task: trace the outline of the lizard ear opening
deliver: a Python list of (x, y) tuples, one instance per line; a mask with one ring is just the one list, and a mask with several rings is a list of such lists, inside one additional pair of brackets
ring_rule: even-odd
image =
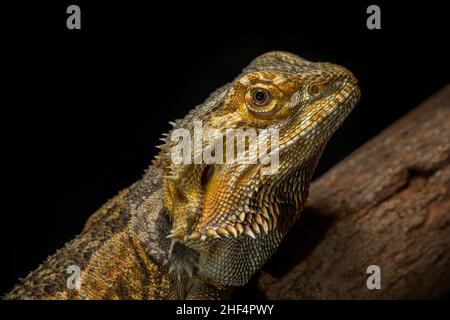
[(201, 176), (201, 177), (200, 181), (203, 188), (205, 187), (213, 175), (214, 173), (214, 166), (212, 165), (206, 165)]

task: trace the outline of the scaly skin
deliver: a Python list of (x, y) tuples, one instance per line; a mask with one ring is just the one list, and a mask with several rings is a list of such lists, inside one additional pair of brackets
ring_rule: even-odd
[[(204, 129), (277, 129), (279, 133), (279, 165), (273, 174), (262, 175), (262, 163), (224, 163), (174, 164), (170, 154), (179, 140), (171, 139), (173, 131), (166, 134), (158, 156), (143, 178), (111, 200), (89, 219), (82, 233), (51, 257), (6, 295), (7, 299), (215, 299), (228, 298), (234, 286), (243, 286), (275, 251), (282, 239), (299, 216), (306, 201), (311, 178), (325, 145), (359, 100), (360, 93), (355, 77), (343, 67), (328, 63), (314, 63), (287, 52), (270, 52), (257, 58), (232, 82), (215, 91), (204, 103), (193, 110), (184, 118), (175, 122), (173, 130), (182, 129), (194, 135), (194, 124), (200, 120)], [(76, 265), (81, 268), (80, 289), (67, 289), (67, 266)], [(217, 140), (211, 138), (200, 141), (204, 151), (216, 147)], [(264, 93), (264, 99), (256, 99), (256, 91)]]

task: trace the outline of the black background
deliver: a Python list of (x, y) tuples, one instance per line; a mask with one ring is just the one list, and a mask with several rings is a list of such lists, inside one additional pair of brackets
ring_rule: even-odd
[[(314, 3), (305, 1), (253, 3), (223, 1), (179, 4), (175, 2), (138, 4), (123, 2), (75, 1), (50, 3), (18, 3), (13, 6), (3, 6), (1, 11), (3, 64), (1, 92), (3, 185), (1, 214), (1, 260), (4, 270), (0, 277), (0, 295), (10, 289), (19, 277), (23, 277), (57, 249), (79, 232), (87, 218), (109, 198), (139, 178), (155, 154), (160, 134), (169, 129), (168, 121), (181, 117), (194, 106), (202, 102), (213, 90), (231, 80), (256, 56), (271, 50), (287, 50), (314, 61), (328, 61), (344, 65), (352, 71), (360, 81), (362, 99), (352, 114), (330, 142), (317, 170), (319, 175), (446, 84), (449, 80), (448, 19), (445, 9), (437, 3), (402, 2), (396, 5), (375, 1), (381, 8), (382, 30), (366, 29), (366, 8), (372, 1), (350, 4)], [(66, 30), (66, 7), (77, 3), (81, 8), (82, 30)]]

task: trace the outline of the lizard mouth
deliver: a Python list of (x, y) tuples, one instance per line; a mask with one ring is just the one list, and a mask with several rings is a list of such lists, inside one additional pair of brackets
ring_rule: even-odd
[[(198, 247), (207, 242), (226, 239), (231, 240), (244, 237), (252, 239), (256, 239), (260, 237), (268, 234), (277, 228), (281, 210), (278, 204), (275, 201), (273, 204), (264, 206), (257, 210), (249, 204), (243, 204), (241, 209), (232, 208), (222, 216), (224, 220), (214, 221), (209, 221), (205, 223), (197, 223), (193, 225), (190, 232), (180, 240), (189, 246), (194, 247)], [(202, 176), (202, 184), (206, 189), (208, 183), (215, 179), (214, 175), (216, 172), (214, 165), (209, 165), (204, 168)], [(253, 174), (250, 169), (249, 171), (244, 171), (241, 177), (243, 181)], [(205, 208), (205, 203), (203, 203), (202, 208), (203, 214), (211, 210)], [(252, 192), (259, 192), (253, 188)], [(218, 212), (214, 210), (210, 212)]]

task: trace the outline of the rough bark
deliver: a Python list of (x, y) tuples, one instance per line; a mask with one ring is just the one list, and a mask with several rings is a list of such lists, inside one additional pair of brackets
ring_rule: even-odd
[[(306, 210), (275, 255), (254, 282), (253, 289), (271, 299), (408, 299), (437, 298), (450, 294), (450, 84), (353, 153), (313, 183)], [(381, 269), (381, 290), (369, 290), (366, 285), (369, 265), (378, 265)]]

